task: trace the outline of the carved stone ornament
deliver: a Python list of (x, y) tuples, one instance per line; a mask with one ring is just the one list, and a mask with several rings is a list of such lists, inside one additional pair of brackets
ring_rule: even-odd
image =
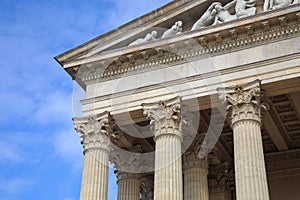
[[(213, 2), (202, 15), (199, 19), (193, 26), (191, 30), (195, 30), (207, 27), (212, 25), (219, 24), (225, 22), (231, 21), (236, 19), (245, 17), (253, 15), (256, 13), (256, 0), (234, 0), (223, 6), (222, 7), (222, 3), (218, 2)], [(228, 11), (233, 7), (235, 7), (235, 14), (232, 14)]]
[(143, 114), (148, 118), (146, 119), (150, 119), (150, 130), (154, 133), (155, 137), (155, 141), (159, 136), (166, 135), (174, 135), (178, 136), (182, 139), (181, 130), (181, 99), (180, 97), (176, 97), (167, 101), (161, 101), (157, 103), (150, 103), (142, 104), (142, 106), (144, 110)]
[(164, 32), (161, 38), (165, 38), (169, 37), (182, 33), (182, 29), (183, 23), (182, 21), (177, 21), (172, 27)]
[(110, 147), (110, 141), (108, 137), (110, 131), (109, 124), (109, 113), (105, 113), (98, 115), (89, 117), (81, 118), (75, 118), (73, 119), (74, 123), (74, 127), (77, 132), (79, 133), (80, 139), (84, 149), (84, 152), (93, 149), (102, 149), (108, 151)]
[(210, 194), (216, 193), (229, 191), (233, 191), (235, 187), (235, 182), (233, 170), (228, 167), (228, 163), (223, 163), (218, 165), (212, 166), (210, 167), (210, 171), (208, 176), (209, 178), (209, 182)]
[(153, 200), (154, 184), (154, 180), (153, 175), (149, 174), (148, 175), (144, 175), (141, 179), (141, 200)]
[(140, 153), (138, 152), (134, 152), (126, 153), (126, 151), (122, 149), (114, 148), (113, 148), (111, 153), (110, 156), (110, 161), (113, 165), (114, 167), (117, 171), (134, 173), (138, 173), (141, 166), (140, 161)]
[(182, 159), (184, 171), (185, 170), (192, 168), (208, 168), (208, 163), (207, 158), (200, 159), (197, 153), (195, 152), (189, 151), (184, 154), (183, 155)]
[(136, 173), (132, 173), (117, 171), (115, 171), (118, 181), (117, 182), (121, 180), (128, 179), (135, 179), (139, 180), (141, 175)]
[(262, 102), (263, 97), (263, 93), (260, 88), (261, 88), (261, 80), (257, 80), (250, 83), (243, 85), (231, 87), (223, 88), (218, 88), (219, 95), (219, 99), (224, 102), (228, 104), (227, 111), (230, 115), (231, 120), (233, 125), (237, 122), (243, 120), (253, 120), (261, 123), (261, 109), (268, 110), (268, 106)]
[(151, 41), (156, 40), (157, 34), (158, 34), (157, 31), (151, 31), (153, 32), (149, 32), (144, 38), (140, 38), (129, 44), (128, 46), (132, 46), (141, 44)]
[(299, 0), (265, 0), (264, 2), (263, 11), (266, 11), (278, 9), (286, 7), (292, 4), (296, 4), (299, 3)]

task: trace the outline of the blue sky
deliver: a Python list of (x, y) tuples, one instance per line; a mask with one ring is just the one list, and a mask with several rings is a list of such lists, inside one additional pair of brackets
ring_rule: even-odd
[[(78, 0), (55, 0), (51, 1), (33, 0), (0, 0), (0, 72), (3, 76), (0, 80), (0, 106), (1, 110), (0, 125), (0, 200), (38, 199), (47, 200), (72, 200), (79, 199), (79, 194), (83, 161), (82, 149), (72, 123), (72, 95), (74, 83), (69, 76), (56, 62), (53, 57), (121, 25), (166, 3), (171, 0)], [(116, 192), (115, 177), (110, 170), (109, 199), (116, 199)]]

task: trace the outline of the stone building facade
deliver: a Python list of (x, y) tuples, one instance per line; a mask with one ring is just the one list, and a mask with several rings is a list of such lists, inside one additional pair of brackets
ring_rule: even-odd
[(216, 2), (207, 0), (176, 0), (116, 29), (55, 57), (68, 74), (84, 89), (86, 96), (82, 101), (83, 117), (73, 119), (75, 130), (79, 133), (85, 156), (80, 196), (80, 200), (106, 200), (108, 191), (108, 168), (110, 164), (114, 167), (118, 181), (118, 200), (236, 200), (296, 200), (300, 195), (300, 5), (298, 1), (240, 0)]

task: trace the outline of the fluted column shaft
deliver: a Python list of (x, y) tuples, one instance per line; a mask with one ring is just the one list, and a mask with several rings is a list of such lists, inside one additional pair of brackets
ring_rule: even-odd
[(108, 170), (110, 147), (110, 141), (108, 137), (109, 132), (108, 123), (109, 113), (104, 113), (99, 115), (87, 118), (77, 118), (73, 119), (75, 126), (75, 130), (80, 133), (81, 144), (83, 145), (85, 158), (84, 159), (84, 164), (83, 168), (81, 188), (80, 195), (80, 200), (107, 200), (108, 190)]
[(184, 200), (207, 200), (209, 199), (208, 190), (208, 184), (207, 179), (208, 169), (206, 168), (191, 168), (184, 171)]
[(139, 177), (138, 174), (134, 174), (123, 172), (118, 172), (118, 195), (117, 199), (120, 200), (139, 200), (140, 198), (140, 188), (141, 182)]
[(208, 164), (206, 160), (204, 159), (200, 159), (196, 153), (192, 152), (188, 152), (183, 155), (183, 163), (184, 185), (184, 200), (209, 200), (208, 179), (207, 177), (208, 173)]
[(179, 138), (170, 134), (171, 135), (164, 135), (160, 137), (156, 141), (155, 164), (154, 192), (154, 200), (166, 200), (170, 199), (175, 200), (183, 200), (182, 181), (182, 171), (181, 148), (181, 138)]
[(160, 102), (151, 104), (143, 104), (144, 113), (151, 121), (150, 123), (152, 132), (154, 133), (154, 139), (156, 143), (155, 156), (154, 200), (183, 200), (183, 185), (182, 170), (181, 147), (182, 140), (181, 129), (181, 98), (175, 98), (164, 102)]
[(233, 124), (234, 146), (235, 173), (236, 186), (236, 190), (237, 200), (265, 200), (269, 199), (266, 172), (264, 158), (263, 147), (261, 133), (261, 125), (259, 121), (254, 120), (250, 118), (244, 120), (240, 120)]
[(108, 152), (101, 149), (92, 149), (94, 150), (86, 151), (85, 153), (84, 166), (83, 170), (81, 187), (80, 196), (80, 200), (88, 200), (101, 199), (106, 200), (107, 198), (108, 182)]
[(268, 200), (269, 198), (267, 181), (264, 157), (261, 130), (261, 110), (267, 108), (262, 101), (263, 93), (260, 89), (260, 81), (256, 81), (243, 85), (230, 88), (224, 88), (220, 98), (228, 102), (227, 111), (229, 112), (231, 120), (231, 125), (233, 130), (234, 146), (235, 179), (236, 183), (236, 192), (237, 200)]

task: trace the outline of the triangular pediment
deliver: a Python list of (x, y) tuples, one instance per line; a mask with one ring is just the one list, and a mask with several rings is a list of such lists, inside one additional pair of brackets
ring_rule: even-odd
[[(274, 31), (279, 32), (278, 26), (285, 30), (287, 22), (292, 25), (300, 16), (300, 5), (291, 5), (287, 8), (278, 9), (267, 12), (263, 12), (263, 0), (256, 0), (256, 13), (248, 17), (239, 18), (217, 24), (204, 27), (200, 29), (191, 30), (196, 21), (203, 16), (206, 11), (215, 1), (197, 1), (174, 1), (162, 7), (92, 40), (80, 46), (70, 50), (56, 57), (55, 58), (74, 79), (78, 76), (78, 71), (83, 66), (89, 69), (89, 76), (84, 80), (90, 80), (98, 77), (99, 73), (105, 77), (109, 77), (121, 75), (145, 65), (136, 63), (140, 59), (152, 65), (155, 60), (148, 57), (162, 57), (163, 54), (166, 58), (164, 62), (174, 61), (181, 58), (177, 54), (177, 58), (168, 59), (169, 54), (165, 55), (163, 50), (173, 48), (192, 49), (193, 44), (188, 41), (191, 39), (201, 46), (205, 46), (202, 52), (195, 50), (192, 54), (187, 56), (198, 57), (207, 53), (210, 54), (222, 53), (236, 49), (246, 48), (273, 40)], [(165, 38), (161, 38), (165, 31), (178, 21), (183, 21), (182, 34), (175, 35)], [(146, 43), (134, 45), (128, 45), (152, 31), (157, 31), (157, 39)], [(221, 5), (228, 5), (232, 0), (221, 1)], [(85, 83), (81, 82), (80, 84), (85, 87)], [(233, 11), (228, 9), (230, 13)], [(83, 80), (76, 80), (79, 82)]]
[[(142, 16), (126, 24), (87, 42), (64, 53), (55, 57), (60, 64), (68, 63), (77, 59), (81, 59), (93, 56), (93, 55), (108, 51), (115, 49), (127, 47), (131, 43), (137, 39), (145, 37), (146, 34), (154, 30), (158, 32), (157, 40), (162, 36), (163, 32), (173, 26), (178, 21), (183, 21), (183, 32), (191, 31), (190, 30), (192, 26), (201, 16), (213, 1), (214, 0), (175, 0), (162, 7), (157, 9)], [(221, 0), (222, 5), (230, 1), (228, 0)]]

